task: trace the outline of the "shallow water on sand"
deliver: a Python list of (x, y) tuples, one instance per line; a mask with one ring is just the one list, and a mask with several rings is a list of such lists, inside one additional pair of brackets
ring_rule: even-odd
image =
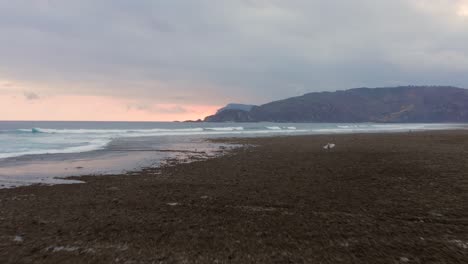
[(63, 184), (80, 183), (80, 181), (66, 179), (62, 177), (88, 175), (107, 175), (127, 173), (149, 167), (157, 167), (169, 159), (175, 159), (181, 161), (186, 161), (192, 158), (202, 159), (216, 156), (233, 146), (226, 146), (220, 143), (212, 143), (202, 139), (198, 139), (156, 137), (148, 138), (115, 139), (105, 149), (79, 153), (75, 153), (30, 155), (8, 158), (0, 160), (0, 188), (8, 188), (34, 184)]

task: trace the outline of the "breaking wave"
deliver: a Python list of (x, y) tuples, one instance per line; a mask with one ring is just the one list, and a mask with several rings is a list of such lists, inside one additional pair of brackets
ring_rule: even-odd
[(34, 133), (41, 134), (39, 133), (52, 134), (113, 134), (122, 136), (125, 135), (129, 136), (164, 135), (168, 135), (175, 134), (173, 135), (186, 134), (195, 134), (192, 132), (203, 132), (212, 134), (214, 132), (249, 131), (250, 133), (261, 132), (266, 132), (262, 130), (296, 130), (297, 128), (292, 126), (284, 127), (274, 126), (270, 126), (254, 128), (245, 128), (241, 126), (236, 127), (210, 127), (200, 128), (202, 127), (194, 128), (166, 129), (52, 129), (42, 128), (20, 129), (16, 130), (17, 132), (22, 133)]
[(88, 142), (84, 145), (64, 147), (60, 148), (44, 149), (37, 149), (25, 150), (17, 152), (0, 153), (0, 159), (20, 156), (31, 155), (47, 154), (76, 153), (87, 152), (102, 149), (112, 140), (93, 140)]

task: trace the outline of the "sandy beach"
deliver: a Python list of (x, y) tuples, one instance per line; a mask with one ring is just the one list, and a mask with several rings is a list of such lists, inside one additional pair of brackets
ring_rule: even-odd
[[(438, 131), (436, 132), (298, 136), (223, 140), (229, 142), (247, 145), (221, 157), (160, 168), (147, 169), (131, 175), (87, 176), (76, 178), (87, 183), (49, 186), (31, 186), (0, 190), (0, 263), (468, 263), (468, 131)], [(321, 147), (330, 141), (337, 146), (328, 152)]]

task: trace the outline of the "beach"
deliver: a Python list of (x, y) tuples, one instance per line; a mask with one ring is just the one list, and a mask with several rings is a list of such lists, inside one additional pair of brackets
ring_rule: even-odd
[[(45, 186), (29, 186), (0, 190), (0, 263), (468, 263), (468, 132), (464, 130), (390, 133), (307, 135), (252, 138), (211, 139), (216, 142), (239, 144), (243, 146), (216, 158), (176, 164), (170, 160), (161, 168), (147, 168), (132, 174), (72, 177), (86, 183)], [(333, 143), (337, 146), (330, 150), (322, 149), (326, 143)]]

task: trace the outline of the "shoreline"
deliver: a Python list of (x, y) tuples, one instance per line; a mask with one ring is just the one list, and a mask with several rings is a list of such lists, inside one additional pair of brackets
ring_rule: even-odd
[[(214, 143), (201, 139), (185, 139), (169, 144), (154, 145), (144, 146), (140, 144), (119, 144), (114, 143), (107, 148), (102, 150), (78, 153), (46, 154), (31, 156), (23, 156), (15, 158), (10, 158), (0, 161), (0, 189), (16, 188), (21, 186), (40, 185), (72, 184), (83, 183), (79, 181), (67, 180), (68, 177), (94, 176), (98, 177), (107, 175), (132, 174), (147, 168), (156, 167), (164, 163), (168, 159), (179, 159), (186, 162), (189, 158), (198, 159), (198, 160), (215, 156), (227, 149), (231, 147), (221, 143)], [(116, 143), (122, 139), (115, 139)], [(150, 140), (150, 144), (154, 144)]]
[[(34, 185), (47, 186), (61, 184), (78, 184), (84, 182), (73, 179), (81, 177), (96, 176), (136, 174), (158, 164), (162, 165), (166, 159), (171, 159), (180, 154), (195, 153), (199, 149), (205, 149), (200, 152), (208, 157), (213, 156), (227, 148), (231, 148), (229, 142), (237, 142), (238, 138), (242, 142), (259, 138), (279, 138), (283, 137), (320, 136), (333, 136), (384, 134), (415, 133), (429, 133), (466, 131), (468, 127), (460, 126), (459, 128), (437, 129), (371, 131), (361, 132), (343, 131), (331, 133), (326, 132), (310, 134), (305, 134), (290, 132), (293, 134), (276, 134), (257, 137), (254, 133), (250, 136), (234, 137), (227, 135), (223, 137), (203, 137), (173, 141), (182, 149), (171, 149), (166, 145), (161, 145), (162, 149), (149, 148), (142, 146), (136, 148), (128, 146), (115, 148), (114, 144), (127, 138), (116, 138), (104, 149), (75, 153), (61, 153), (30, 155), (0, 159), (0, 167), (3, 171), (0, 175), (0, 189), (8, 189)], [(9, 176), (18, 180), (8, 180)], [(187, 157), (182, 157), (181, 160), (187, 160)], [(217, 142), (217, 146), (209, 145)], [(159, 155), (150, 155), (156, 153)]]
[[(202, 263), (218, 261), (236, 263), (309, 262), (335, 263), (339, 262), (396, 263), (434, 263), (439, 262), (462, 263), (468, 261), (468, 207), (468, 163), (468, 132), (463, 130), (416, 132), (281, 136), (277, 137), (216, 139), (212, 141), (253, 145), (257, 147), (239, 147), (220, 157), (158, 168), (149, 168), (127, 175), (83, 176), (68, 178), (87, 182), (82, 184), (19, 187), (12, 189), (0, 189), (0, 263), (57, 263), (69, 261), (75, 263), (128, 263), (177, 262)], [(332, 140), (338, 147), (326, 152), (321, 147)]]

